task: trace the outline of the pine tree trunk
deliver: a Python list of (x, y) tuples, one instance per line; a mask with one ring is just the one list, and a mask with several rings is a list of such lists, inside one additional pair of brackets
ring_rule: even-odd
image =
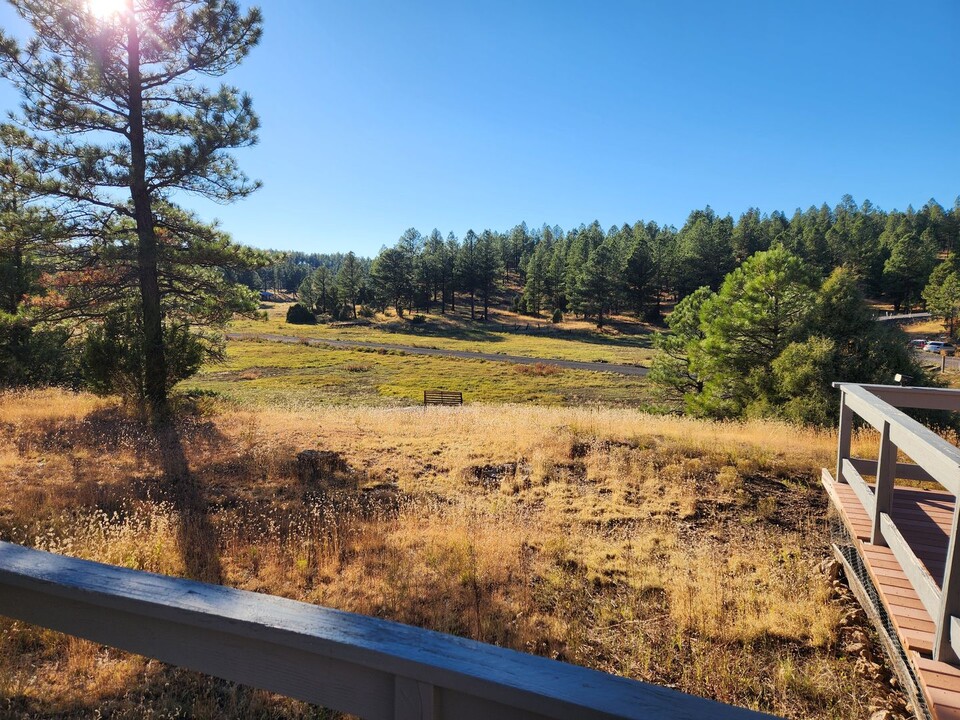
[(163, 324), (158, 274), (158, 250), (150, 197), (146, 182), (146, 160), (140, 66), (140, 42), (136, 19), (131, 2), (128, 23), (128, 70), (129, 138), (131, 149), (131, 164), (130, 188), (136, 222), (138, 239), (137, 256), (143, 328), (144, 376), (144, 394), (148, 409), (155, 420), (166, 416), (168, 409), (166, 382), (167, 373), (163, 334)]

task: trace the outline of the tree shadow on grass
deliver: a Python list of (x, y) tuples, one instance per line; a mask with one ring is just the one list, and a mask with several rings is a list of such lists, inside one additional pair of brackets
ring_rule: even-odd
[[(218, 552), (219, 544), (216, 530), (210, 518), (211, 501), (203, 481), (204, 473), (191, 470), (183, 440), (188, 439), (192, 447), (206, 447), (208, 454), (223, 443), (224, 437), (212, 424), (185, 417), (162, 425), (152, 426), (119, 408), (112, 407), (94, 411), (76, 420), (38, 423), (36, 427), (21, 431), (16, 438), (19, 451), (62, 459), (55, 472), (38, 471), (35, 483), (28, 483), (11, 501), (16, 509), (0, 526), (9, 536), (18, 519), (31, 518), (42, 524), (44, 517), (83, 508), (96, 508), (110, 516), (122, 516), (129, 511), (129, 501), (154, 502), (159, 499), (169, 504), (176, 518), (176, 536), (186, 574), (193, 579), (222, 584), (223, 574)], [(122, 458), (118, 464), (110, 461), (117, 457)]]
[(163, 471), (162, 484), (163, 495), (172, 504), (177, 516), (177, 539), (187, 576), (193, 579), (210, 583), (223, 584), (223, 571), (218, 551), (219, 544), (216, 530), (210, 520), (208, 502), (201, 484), (196, 476), (191, 472), (179, 430), (174, 422), (155, 425), (152, 429), (153, 450), (157, 455), (158, 465)]

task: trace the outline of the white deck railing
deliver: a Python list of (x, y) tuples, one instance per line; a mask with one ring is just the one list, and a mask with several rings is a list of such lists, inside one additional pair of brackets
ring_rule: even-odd
[[(956, 663), (960, 655), (960, 575), (960, 557), (956, 550), (958, 527), (957, 497), (960, 492), (960, 450), (897, 408), (960, 411), (960, 390), (834, 383), (841, 391), (840, 418), (836, 479), (849, 484), (872, 521), (871, 543), (889, 547), (934, 623), (933, 658), (937, 660)], [(935, 481), (954, 496), (954, 509), (942, 584), (938, 585), (917, 557), (898, 529), (891, 515), (895, 478)], [(860, 417), (882, 434), (877, 461), (850, 457), (853, 414)], [(914, 463), (898, 462), (898, 452), (904, 452)], [(862, 475), (873, 475), (877, 480), (871, 488)]]
[(728, 720), (769, 717), (661, 687), (444, 634), (277, 597), (115, 567), (39, 551), (8, 543), (0, 543), (0, 614), (57, 630), (205, 673), (374, 720), (506, 719), (510, 720), (643, 718), (650, 720), (706, 718)]

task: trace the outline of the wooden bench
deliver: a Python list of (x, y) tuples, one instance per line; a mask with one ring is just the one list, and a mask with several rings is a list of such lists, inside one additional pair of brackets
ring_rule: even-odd
[(462, 406), (463, 402), (462, 392), (458, 392), (437, 390), (425, 390), (423, 402), (424, 406), (431, 405), (454, 406)]

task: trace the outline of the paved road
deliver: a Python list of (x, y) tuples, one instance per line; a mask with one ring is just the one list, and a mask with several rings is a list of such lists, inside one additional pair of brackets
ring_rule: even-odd
[[(935, 365), (938, 369), (943, 359), (939, 354), (922, 351), (914, 351), (922, 365), (929, 366)], [(949, 356), (945, 358), (945, 370), (953, 372), (960, 370), (960, 357)]]
[(304, 343), (314, 346), (328, 346), (336, 348), (366, 348), (402, 351), (411, 354), (485, 360), (490, 361), (523, 364), (543, 363), (563, 368), (599, 372), (606, 372), (634, 376), (644, 376), (649, 372), (646, 367), (600, 362), (589, 362), (507, 355), (495, 353), (484, 353), (357, 341), (346, 341), (311, 338), (265, 333), (228, 333), (226, 339), (235, 341), (257, 339), (287, 343)]

